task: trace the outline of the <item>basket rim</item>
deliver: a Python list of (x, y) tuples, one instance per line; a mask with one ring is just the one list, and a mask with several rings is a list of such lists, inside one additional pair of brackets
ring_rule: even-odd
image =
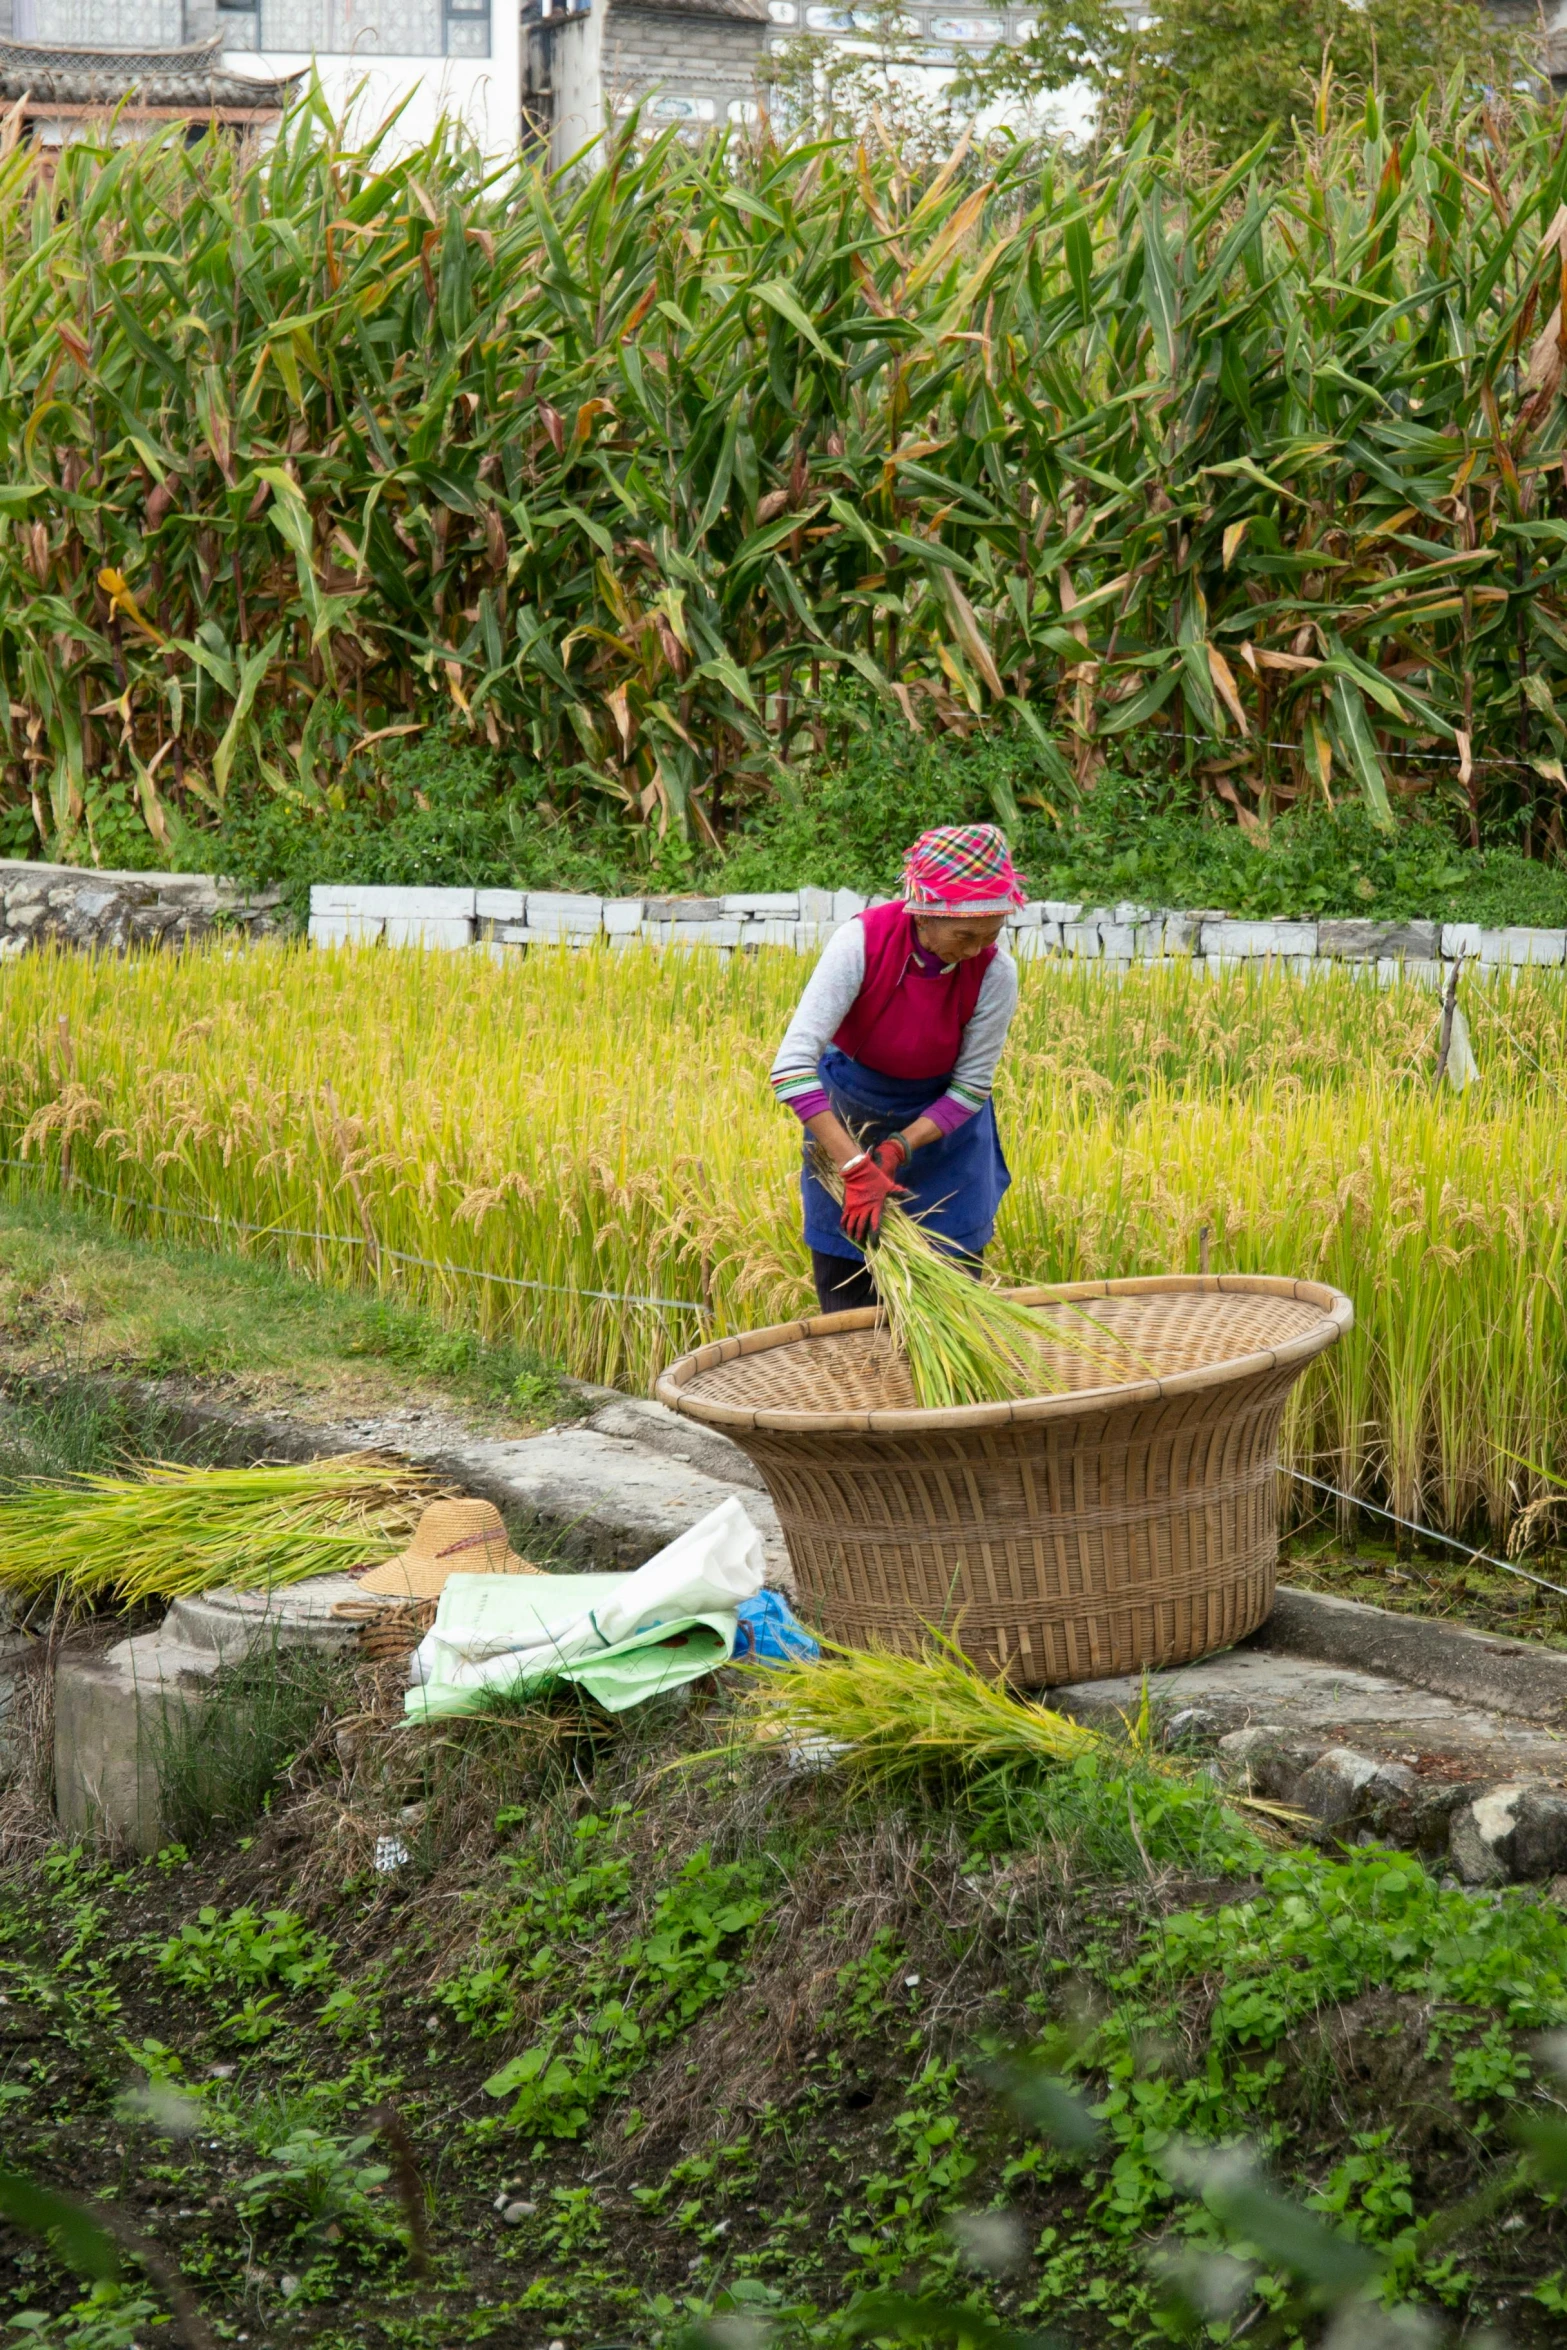
[(1345, 1293), (1327, 1284), (1266, 1274), (1162, 1274), (1012, 1288), (1005, 1293), (1026, 1305), (1120, 1296), (1171, 1294), (1253, 1294), (1288, 1298), (1320, 1308), (1320, 1322), (1281, 1345), (1162, 1377), (1073, 1390), (1063, 1394), (944, 1409), (901, 1408), (872, 1411), (815, 1412), (706, 1402), (686, 1392), (695, 1377), (740, 1357), (807, 1340), (876, 1326), (883, 1319), (880, 1307), (858, 1308), (767, 1327), (712, 1342), (670, 1363), (655, 1383), (656, 1400), (687, 1417), (722, 1430), (828, 1435), (836, 1433), (925, 1434), (1055, 1420), (1245, 1383), (1277, 1368), (1302, 1366), (1353, 1327), (1354, 1305)]

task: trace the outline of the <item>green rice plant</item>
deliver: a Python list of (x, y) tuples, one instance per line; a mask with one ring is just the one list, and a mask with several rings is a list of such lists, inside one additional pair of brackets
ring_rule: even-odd
[(157, 1463), (131, 1476), (86, 1475), (68, 1483), (34, 1481), (0, 1494), (0, 1588), (26, 1598), (55, 1588), (81, 1603), (112, 1597), (124, 1606), (188, 1596), (219, 1586), (263, 1591), (391, 1556), (428, 1496), (427, 1480), (404, 1465), (366, 1454), (293, 1464), (230, 1468)]

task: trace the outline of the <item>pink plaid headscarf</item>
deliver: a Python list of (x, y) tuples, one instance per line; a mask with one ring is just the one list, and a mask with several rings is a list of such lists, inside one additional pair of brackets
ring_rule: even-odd
[(904, 862), (903, 895), (912, 912), (941, 917), (993, 917), (1027, 901), (1023, 881), (1012, 864), (1005, 836), (995, 824), (938, 827), (923, 834), (908, 852)]

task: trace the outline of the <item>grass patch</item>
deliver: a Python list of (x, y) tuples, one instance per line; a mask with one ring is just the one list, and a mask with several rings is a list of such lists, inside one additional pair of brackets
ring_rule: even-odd
[(70, 1377), (35, 1385), (24, 1378), (12, 1385), (0, 1410), (0, 1497), (39, 1479), (66, 1480), (114, 1474), (129, 1461), (192, 1455), (192, 1448), (171, 1414), (156, 1404), (145, 1405), (97, 1384)]
[(245, 1834), (268, 1810), (290, 1765), (308, 1753), (313, 1741), (330, 1734), (334, 1717), (352, 1711), (353, 1671), (340, 1652), (320, 1648), (276, 1645), (219, 1668), (197, 1702), (162, 1713), (154, 1757), (167, 1839), (187, 1846), (205, 1844), (218, 1834)]
[(981, 728), (970, 743), (916, 736), (844, 686), (823, 687), (829, 751), (792, 760), (795, 794), (756, 806), (713, 853), (670, 839), (653, 853), (600, 808), (541, 813), (518, 802), (505, 761), (466, 744), (430, 743), (387, 761), (376, 799), (350, 799), (323, 825), (274, 796), (231, 813), (218, 834), (189, 836), (190, 849), (209, 868), (280, 886), (303, 927), (311, 885), (325, 882), (542, 888), (630, 896), (670, 891), (771, 892), (811, 885), (880, 896), (897, 892), (906, 844), (930, 825), (989, 821), (1021, 802), (1007, 829), (1032, 895), (1108, 905), (1127, 899), (1172, 910), (1210, 908), (1238, 917), (1429, 919), (1551, 926), (1567, 921), (1567, 867), (1523, 856), (1508, 836), (1474, 852), (1445, 821), (1408, 818), (1390, 835), (1356, 803), (1277, 817), (1259, 833), (1242, 830), (1225, 807), (1178, 781), (1115, 764), (1056, 819), (1035, 807), (1059, 799), (1030, 736), (1004, 725)]
[[(1335, 1536), (1308, 1530), (1286, 1538), (1279, 1562), (1279, 1582), (1321, 1591), (1389, 1611), (1445, 1620), (1509, 1638), (1567, 1649), (1567, 1597), (1439, 1547), (1414, 1544), (1406, 1551), (1363, 1534), (1349, 1547)], [(1530, 1571), (1567, 1587), (1567, 1559), (1555, 1547), (1523, 1562)]]
[(0, 1480), (7, 1474), (8, 1447), (17, 1454), (17, 1474), (113, 1468), (127, 1452), (145, 1456), (172, 1449), (173, 1414), (70, 1387), (73, 1374), (107, 1372), (220, 1389), (227, 1399), (315, 1419), (446, 1407), (499, 1427), (529, 1428), (571, 1417), (583, 1407), (546, 1355), (504, 1337), (494, 1340), (412, 1305), (323, 1284), (264, 1261), (125, 1234), (93, 1208), (29, 1192), (0, 1202), (0, 1365), (34, 1391), (0, 1422)]

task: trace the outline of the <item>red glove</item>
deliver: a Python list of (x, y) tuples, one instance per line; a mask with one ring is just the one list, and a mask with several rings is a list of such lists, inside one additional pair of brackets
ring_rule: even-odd
[(896, 1135), (846, 1163), (841, 1170), (846, 1191), (840, 1226), (846, 1236), (861, 1248), (878, 1238), (883, 1208), (889, 1199), (910, 1197), (908, 1190), (893, 1179), (911, 1154), (901, 1136)]

